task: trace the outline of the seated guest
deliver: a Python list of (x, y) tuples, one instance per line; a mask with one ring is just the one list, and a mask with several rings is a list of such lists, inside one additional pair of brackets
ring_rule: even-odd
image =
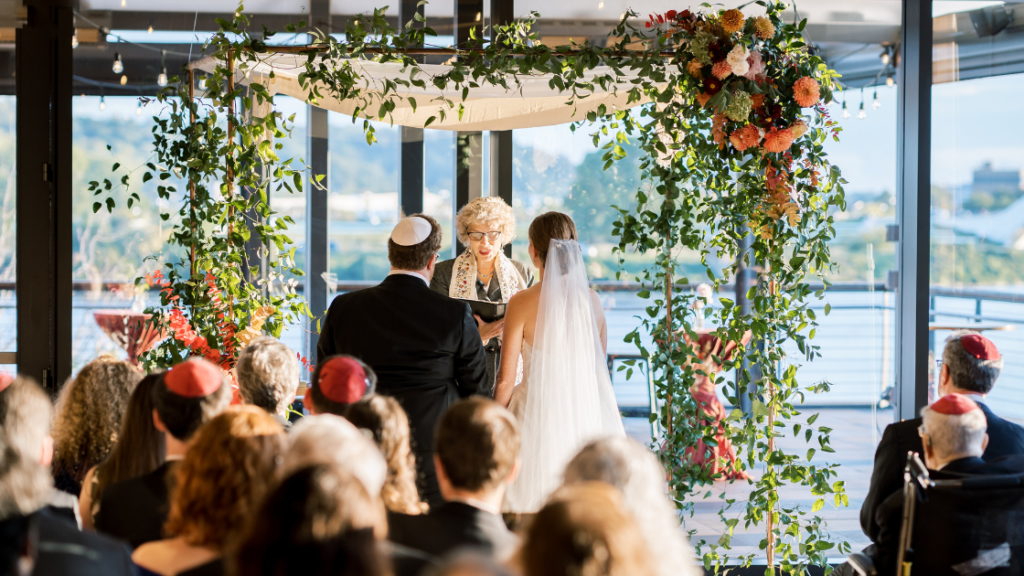
[(165, 450), (164, 434), (155, 428), (153, 421), (153, 389), (158, 383), (163, 373), (153, 373), (143, 378), (132, 392), (121, 426), (117, 441), (107, 458), (86, 474), (79, 499), (83, 527), (94, 530), (94, 519), (99, 511), (101, 496), (107, 486), (148, 474), (164, 464)]
[(244, 529), (248, 513), (257, 507), (267, 492), (276, 470), (278, 458), (282, 455), (287, 442), (283, 428), (273, 417), (262, 410), (251, 406), (239, 406), (232, 408), (210, 420), (197, 431), (181, 464), (175, 471), (176, 480), (165, 530), (171, 538), (144, 544), (135, 550), (131, 558), (141, 570), (141, 576), (210, 575), (225, 574), (223, 556), (228, 547)]
[(289, 435), (290, 446), (284, 457), (280, 473), (283, 477), (301, 468), (317, 464), (332, 464), (351, 473), (362, 482), (370, 494), (380, 494), (385, 483), (387, 474), (387, 465), (377, 446), (344, 418), (329, 414), (303, 418), (293, 426)]
[(633, 516), (647, 543), (654, 568), (659, 576), (697, 576), (703, 574), (703, 569), (698, 566), (691, 548), (680, 525), (675, 506), (667, 497), (666, 472), (656, 457), (650, 450), (630, 438), (611, 437), (589, 442), (568, 464), (564, 476), (565, 485), (572, 485), (590, 481), (604, 482), (620, 490), (625, 507)]
[[(930, 470), (936, 471), (935, 477), (940, 478), (944, 476), (1016, 474), (1024, 472), (1024, 456), (1013, 455), (985, 462), (982, 457), (990, 443), (986, 423), (986, 415), (980, 405), (966, 395), (950, 394), (941, 398), (929, 407), (922, 408), (922, 423), (919, 430), (925, 463)], [(887, 498), (878, 508), (875, 519), (878, 526), (878, 535), (875, 541), (876, 551), (867, 553), (874, 556), (880, 574), (894, 574), (902, 522), (904, 495), (900, 489)], [(927, 550), (917, 550), (917, 554), (927, 554)]]
[(473, 548), (486, 555), (503, 560), (511, 556), (518, 540), (506, 527), (501, 516), (501, 506), (507, 486), (513, 481), (518, 470), (520, 435), (514, 416), (495, 402), (481, 397), (473, 397), (454, 404), (442, 417), (436, 433), (434, 462), (445, 503), (423, 516), (391, 514), (389, 520), (392, 541), (440, 557), (462, 547)]
[(299, 364), (297, 356), (286, 346), (275, 338), (269, 337), (258, 337), (242, 349), (235, 366), (235, 372), (241, 398), (244, 403), (259, 407), (271, 414), (287, 429), (291, 425), (288, 419), (288, 408), (294, 401), (299, 382)]
[(370, 367), (356, 358), (348, 355), (333, 355), (318, 363), (314, 370), (303, 404), (310, 414), (332, 414), (345, 417), (349, 406), (353, 403), (374, 393), (377, 381), (376, 375)]
[(298, 469), (286, 477), (269, 494), (256, 511), (238, 545), (229, 559), (233, 574), (243, 575), (270, 574), (277, 576), (382, 576), (390, 574), (386, 551), (376, 532), (386, 533), (386, 523), (380, 500), (371, 496), (361, 481), (348, 472), (334, 465), (320, 464)]
[(415, 459), (410, 448), (410, 430), (407, 415), (395, 399), (385, 396), (373, 395), (350, 405), (345, 418), (358, 428), (371, 432), (388, 465), (388, 475), (381, 493), (384, 504), (388, 511), (406, 514), (419, 514), (427, 511), (427, 504), (420, 501), (415, 482)]
[(53, 453), (52, 439), (49, 435), (52, 407), (46, 393), (28, 378), (14, 379), (5, 374), (0, 376), (0, 573), (40, 576), (74, 576), (97, 575), (130, 576), (132, 572), (128, 550), (121, 544), (102, 536), (80, 531), (75, 523), (53, 513), (47, 506), (54, 484), (49, 468)]
[(77, 376), (64, 386), (57, 400), (53, 430), (54, 444), (53, 472), (57, 488), (75, 496), (81, 493), (83, 479), (88, 471), (102, 461), (113, 448), (131, 393), (143, 376), (129, 363), (104, 355), (86, 364), (79, 372)]
[[(1014, 454), (1024, 454), (1024, 428), (997, 416), (985, 403), (985, 397), (993, 388), (1003, 366), (1003, 359), (993, 343), (977, 333), (960, 330), (949, 337), (943, 351), (942, 366), (938, 378), (938, 395), (958, 394), (968, 396), (978, 404), (986, 417), (989, 442), (981, 458), (986, 461)], [(869, 491), (861, 508), (860, 521), (864, 533), (875, 542), (879, 528), (875, 520), (877, 508), (889, 495), (901, 490), (908, 451), (921, 453), (923, 448), (917, 430), (923, 420), (919, 418), (891, 424), (887, 427), (876, 451)]]
[(571, 574), (594, 576), (653, 576), (656, 572), (648, 558), (649, 552), (641, 532), (635, 521), (625, 509), (618, 491), (604, 483), (590, 482), (559, 488), (529, 524), (517, 560), (524, 576), (565, 576)]
[(101, 495), (101, 507), (94, 521), (97, 530), (130, 543), (133, 548), (144, 543), (164, 538), (162, 530), (168, 514), (169, 495), (174, 482), (174, 470), (187, 451), (187, 442), (200, 426), (224, 410), (230, 401), (231, 391), (223, 372), (217, 367), (203, 359), (190, 359), (165, 372), (153, 388), (153, 424), (165, 437), (165, 463), (147, 475), (109, 485)]
[(478, 553), (471, 552), (455, 553), (435, 569), (425, 573), (423, 576), (512, 576), (512, 572), (489, 557)]

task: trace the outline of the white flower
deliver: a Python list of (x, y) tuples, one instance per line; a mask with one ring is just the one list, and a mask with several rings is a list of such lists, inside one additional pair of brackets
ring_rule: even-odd
[(742, 45), (737, 44), (726, 57), (726, 61), (730, 66), (733, 74), (739, 76), (743, 76), (749, 71), (749, 64), (746, 60), (750, 54), (749, 49)]

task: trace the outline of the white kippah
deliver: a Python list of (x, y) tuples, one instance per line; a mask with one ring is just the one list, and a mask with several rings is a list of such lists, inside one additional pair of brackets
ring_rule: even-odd
[(432, 231), (432, 226), (429, 221), (420, 217), (414, 216), (404, 218), (400, 220), (393, 230), (390, 238), (396, 244), (402, 246), (411, 246), (422, 243), (429, 237)]

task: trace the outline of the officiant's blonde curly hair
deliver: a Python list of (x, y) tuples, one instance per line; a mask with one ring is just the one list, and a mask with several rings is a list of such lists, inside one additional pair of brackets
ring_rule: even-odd
[(501, 245), (509, 244), (516, 238), (516, 222), (513, 209), (499, 197), (481, 197), (470, 202), (460, 209), (456, 216), (456, 231), (458, 239), (464, 246), (469, 246), (469, 226), (475, 223), (495, 223), (501, 232)]

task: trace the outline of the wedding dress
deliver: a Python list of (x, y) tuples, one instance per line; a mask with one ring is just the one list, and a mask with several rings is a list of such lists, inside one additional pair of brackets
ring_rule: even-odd
[(538, 511), (552, 492), (561, 484), (565, 466), (586, 443), (596, 438), (611, 436), (625, 437), (621, 416), (614, 396), (580, 249), (575, 241), (552, 240), (549, 247), (542, 284), (533, 346), (523, 341), (522, 352), (524, 377), (514, 391), (509, 407), (521, 424), (521, 468), (516, 480), (507, 492), (504, 508), (507, 512), (530, 513)]

